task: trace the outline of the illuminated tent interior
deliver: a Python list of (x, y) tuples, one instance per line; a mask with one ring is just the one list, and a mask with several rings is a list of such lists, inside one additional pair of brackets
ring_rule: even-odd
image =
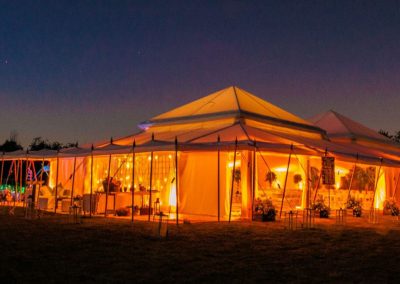
[[(398, 196), (396, 191), (400, 162), (395, 146), (379, 139), (354, 122), (351, 126), (371, 136), (375, 147), (370, 147), (363, 143), (354, 143), (353, 138), (346, 142), (333, 135), (329, 125), (341, 131), (349, 128), (340, 125), (341, 119), (334, 123), (325, 122), (324, 116), (310, 122), (296, 116), (237, 87), (229, 87), (154, 117), (140, 124), (140, 131), (136, 134), (118, 138), (108, 142), (97, 143), (95, 148), (69, 148), (45, 158), (50, 164), (49, 191), (39, 196), (49, 210), (66, 211), (77, 199), (85, 211), (95, 214), (114, 214), (118, 209), (129, 208), (130, 212), (147, 217), (158, 211), (166, 212), (173, 218), (208, 218), (212, 220), (251, 219), (257, 204), (269, 201), (280, 211), (296, 210), (308, 207), (317, 199), (321, 199), (332, 208), (344, 208), (349, 196), (362, 200), (364, 208), (381, 208), (385, 198)], [(324, 185), (320, 181), (322, 156), (335, 157), (335, 183), (330, 186)], [(11, 153), (3, 156), (3, 161), (17, 159), (22, 156)], [(362, 173), (369, 177), (368, 181), (361, 181), (356, 178)], [(34, 153), (24, 154), (26, 159)]]

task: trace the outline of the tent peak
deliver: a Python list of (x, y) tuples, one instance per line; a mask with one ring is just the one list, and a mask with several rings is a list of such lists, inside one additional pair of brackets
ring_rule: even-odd
[(241, 119), (251, 117), (263, 118), (274, 123), (294, 125), (298, 127), (314, 128), (318, 131), (315, 126), (305, 120), (282, 109), (236, 86), (230, 86), (221, 90), (161, 114), (139, 124), (140, 129), (146, 130), (156, 125), (169, 125), (186, 123), (190, 123), (196, 121), (214, 121), (221, 118), (230, 118)]

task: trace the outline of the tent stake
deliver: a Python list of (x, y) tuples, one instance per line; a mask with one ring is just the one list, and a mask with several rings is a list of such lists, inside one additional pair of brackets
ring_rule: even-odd
[(73, 170), (72, 182), (71, 197), (70, 206), (74, 205), (73, 204), (74, 187), (75, 181), (76, 161), (76, 156), (74, 157)]
[(56, 170), (56, 176), (55, 193), (55, 205), (54, 210), (55, 214), (57, 212), (58, 202), (58, 187), (59, 171), (59, 150), (57, 150), (57, 154), (56, 163), (57, 163)]
[(134, 220), (134, 193), (135, 189), (134, 185), (135, 173), (135, 149), (136, 143), (134, 139), (132, 147), (132, 175), (131, 192), (131, 221), (133, 224)]
[(235, 173), (236, 155), (238, 142), (236, 136), (235, 143), (234, 154), (234, 158), (232, 174), (231, 188), (230, 197), (230, 202), (229, 219), (229, 223), (231, 220), (232, 207), (233, 199), (233, 191), (234, 181)]
[(288, 175), (289, 174), (289, 170), (291, 158), (291, 156), (293, 148), (293, 144), (291, 144), (289, 155), (287, 167), (287, 169), (286, 173), (284, 186), (282, 198), (280, 210), (280, 218), (281, 218), (283, 207), (284, 200), (286, 191)]
[(152, 202), (152, 183), (153, 167), (153, 151), (151, 151), (150, 162), (150, 179), (149, 184), (150, 182), (150, 187), (149, 204), (148, 217), (148, 221), (150, 221), (151, 214)]
[(178, 227), (179, 223), (179, 196), (178, 192), (179, 188), (178, 177), (178, 140), (176, 136), (175, 138), (175, 183), (176, 187), (175, 191), (176, 195), (176, 224)]
[(218, 134), (217, 143), (217, 210), (218, 222), (220, 222), (220, 137)]

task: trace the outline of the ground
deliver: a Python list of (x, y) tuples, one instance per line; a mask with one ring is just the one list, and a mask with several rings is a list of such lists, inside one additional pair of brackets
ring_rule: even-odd
[(356, 219), (348, 216), (346, 226), (336, 225), (334, 219), (318, 221), (314, 229), (286, 230), (283, 222), (267, 223), (256, 222), (214, 223), (216, 222), (170, 225), (168, 238), (158, 239), (154, 233), (156, 224), (138, 221), (132, 225), (129, 220), (96, 218), (84, 218), (82, 224), (71, 224), (66, 216), (45, 215), (38, 219), (25, 219), (22, 214), (22, 209), (16, 210), (15, 216), (8, 216), (6, 208), (0, 206), (0, 269), (3, 283), (16, 282), (129, 282), (220, 282), (224, 281), (237, 282), (294, 282), (299, 283), (320, 282), (358, 282), (377, 283), (396, 282), (400, 265), (400, 225), (395, 217), (379, 223), (365, 225), (367, 219)]

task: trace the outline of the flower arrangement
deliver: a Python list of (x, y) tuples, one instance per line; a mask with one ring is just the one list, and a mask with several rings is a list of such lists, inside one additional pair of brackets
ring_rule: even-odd
[(330, 211), (329, 207), (325, 205), (324, 201), (325, 200), (321, 197), (316, 200), (316, 202), (312, 205), (312, 209), (316, 210), (320, 214), (320, 218), (329, 218)]
[(386, 200), (384, 203), (384, 210), (393, 216), (399, 216), (400, 211), (399, 208), (394, 200)]
[(362, 213), (362, 211), (361, 202), (352, 197), (350, 197), (346, 205), (347, 207), (347, 209), (353, 209), (353, 216), (357, 217), (361, 217)]
[(272, 203), (271, 199), (267, 199), (263, 201), (259, 198), (256, 200), (255, 207), (255, 211), (256, 215), (261, 215), (261, 220), (264, 221), (275, 221), (276, 215), (276, 210)]
[(130, 211), (126, 208), (120, 207), (122, 208), (117, 209), (116, 212), (117, 216), (128, 216), (129, 212)]

